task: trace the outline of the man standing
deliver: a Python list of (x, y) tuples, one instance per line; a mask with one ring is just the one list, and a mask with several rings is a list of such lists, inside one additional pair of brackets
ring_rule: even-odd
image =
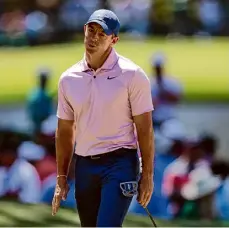
[(154, 77), (152, 83), (152, 96), (155, 109), (153, 113), (154, 126), (159, 128), (161, 124), (165, 121), (174, 118), (176, 118), (176, 106), (181, 99), (183, 94), (183, 90), (182, 86), (179, 81), (172, 77), (170, 77), (165, 74), (165, 70), (164, 66), (165, 62), (165, 58), (163, 54), (161, 53), (156, 53), (153, 57), (152, 65), (154, 74)]
[(40, 69), (37, 76), (38, 84), (36, 88), (32, 90), (28, 97), (27, 104), (27, 112), (30, 119), (33, 125), (33, 133), (35, 134), (41, 130), (41, 126), (42, 122), (48, 118), (51, 115), (52, 111), (52, 97), (48, 94), (47, 90), (50, 73), (47, 69)]
[[(52, 215), (57, 214), (61, 199), (65, 199), (68, 191), (67, 177), (72, 156), (73, 148), (76, 155), (75, 176), (75, 194), (81, 226), (94, 227), (121, 227), (134, 194), (138, 193), (138, 201), (145, 208), (149, 202), (153, 191), (153, 171), (154, 149), (152, 121), (152, 113), (153, 107), (151, 95), (150, 82), (142, 69), (129, 60), (117, 54), (113, 47), (119, 40), (118, 36), (120, 25), (119, 20), (113, 12), (108, 10), (98, 10), (93, 13), (84, 27), (84, 35), (85, 54), (83, 59), (63, 73), (59, 81), (58, 96), (58, 125), (56, 133), (57, 179), (57, 183), (52, 205)], [(142, 172), (139, 180), (139, 160), (137, 154), (137, 141), (138, 141), (142, 157)], [(134, 125), (136, 126), (137, 138), (135, 136)]]

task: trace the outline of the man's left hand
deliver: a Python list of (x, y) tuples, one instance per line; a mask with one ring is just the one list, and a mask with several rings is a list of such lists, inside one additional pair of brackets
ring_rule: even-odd
[(137, 200), (144, 208), (147, 207), (148, 203), (150, 202), (154, 187), (153, 178), (153, 176), (151, 175), (144, 175), (144, 173), (141, 177), (140, 182), (139, 180), (138, 195)]

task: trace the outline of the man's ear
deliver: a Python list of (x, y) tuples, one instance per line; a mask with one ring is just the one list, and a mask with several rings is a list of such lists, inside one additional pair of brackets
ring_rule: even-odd
[(84, 25), (84, 33), (86, 33), (86, 25)]
[(112, 41), (112, 45), (114, 45), (119, 41), (119, 37), (118, 36), (114, 36), (116, 37), (113, 37)]

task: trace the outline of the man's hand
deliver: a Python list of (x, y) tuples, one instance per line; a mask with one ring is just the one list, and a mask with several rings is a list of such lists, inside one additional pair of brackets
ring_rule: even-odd
[(54, 196), (52, 202), (52, 214), (53, 216), (57, 213), (60, 206), (61, 199), (62, 200), (66, 200), (69, 189), (69, 186), (67, 182), (67, 178), (63, 176), (64, 177), (58, 177), (56, 186)]
[(152, 175), (142, 175), (140, 181), (139, 180), (138, 195), (137, 200), (144, 208), (147, 207), (148, 203), (149, 203), (153, 192), (154, 186), (153, 179)]

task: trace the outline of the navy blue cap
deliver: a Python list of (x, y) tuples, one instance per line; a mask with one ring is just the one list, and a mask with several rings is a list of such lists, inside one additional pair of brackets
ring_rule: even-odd
[(106, 35), (111, 35), (113, 34), (118, 35), (120, 27), (120, 22), (116, 14), (113, 12), (109, 10), (103, 9), (101, 9), (96, 11), (91, 15), (86, 24), (88, 24), (92, 22), (98, 23), (103, 29)]

